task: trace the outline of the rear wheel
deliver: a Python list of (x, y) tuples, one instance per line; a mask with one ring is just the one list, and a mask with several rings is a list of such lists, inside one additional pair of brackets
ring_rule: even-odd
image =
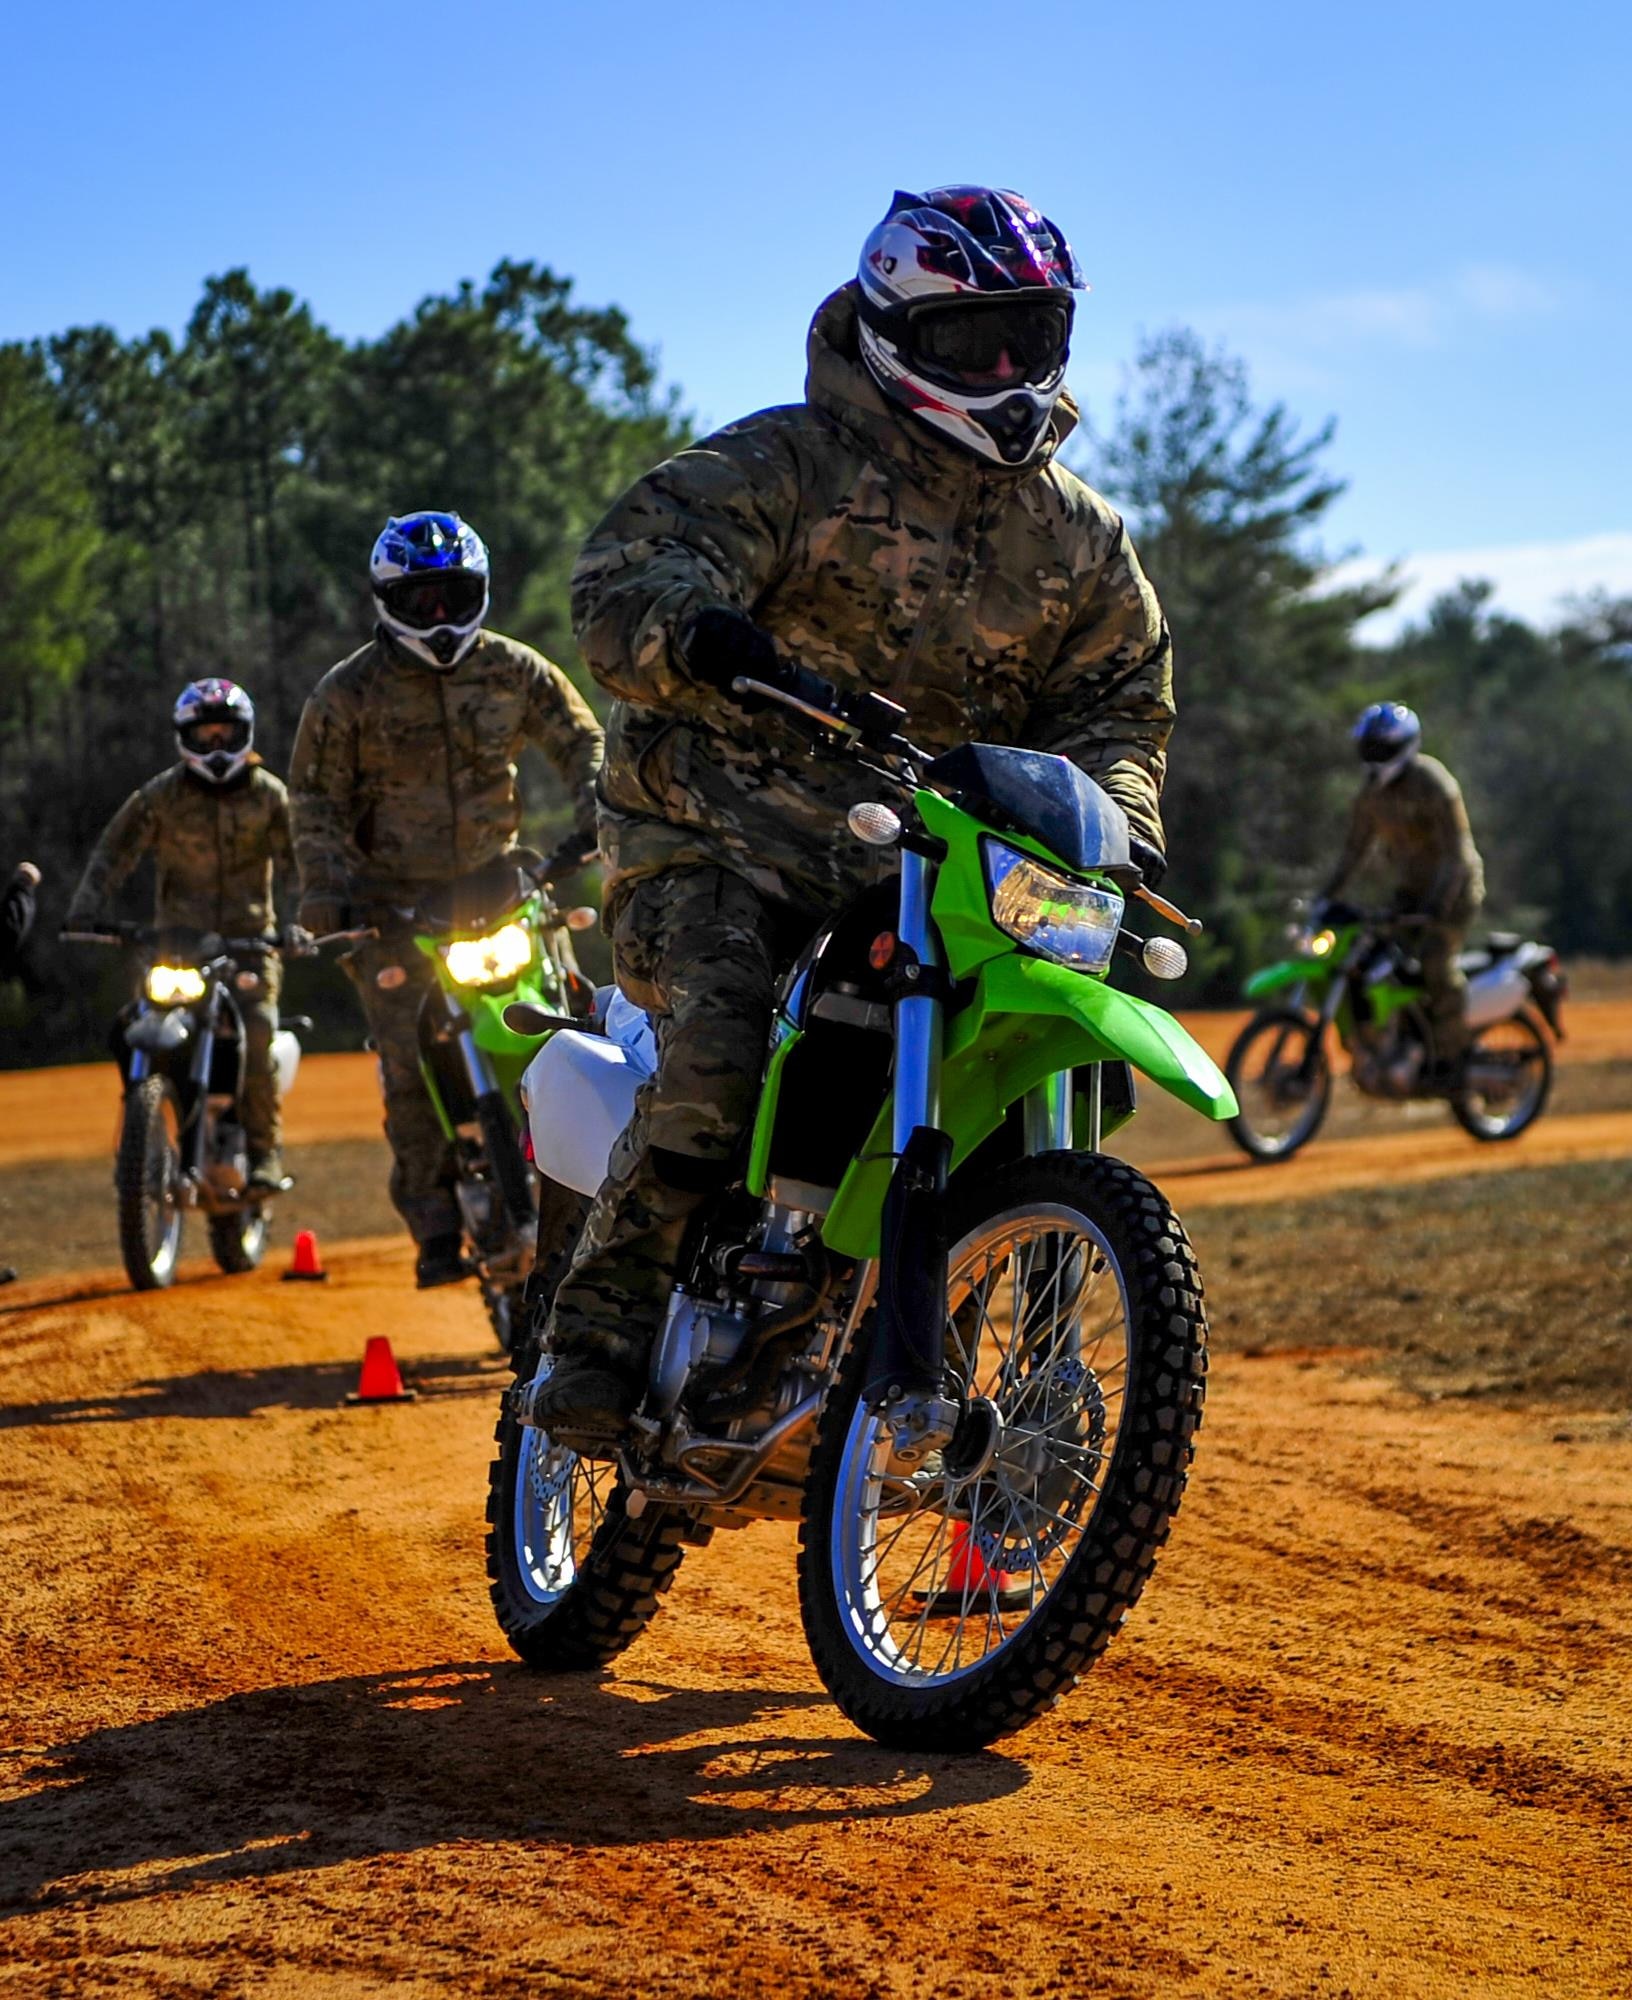
[(1257, 1015), (1237, 1038), (1227, 1058), (1226, 1073), (1240, 1107), (1227, 1126), (1237, 1144), (1255, 1160), (1273, 1162), (1289, 1158), (1313, 1137), (1323, 1121), (1330, 1102), (1332, 1080), (1322, 1024), (1288, 1009)]
[(227, 1274), (243, 1274), (258, 1268), (263, 1259), (269, 1232), (269, 1218), (265, 1205), (257, 1203), (223, 1214), (210, 1217), (208, 1225), (211, 1252), (220, 1269)]
[[(506, 1399), (495, 1433), (496, 1452), (489, 1477), (487, 1563), (493, 1609), (507, 1641), (527, 1666), (552, 1672), (602, 1667), (631, 1645), (652, 1619), (681, 1562), (684, 1540), (697, 1538), (685, 1516), (659, 1508), (630, 1519), (621, 1474), (613, 1464), (582, 1459), (537, 1428), (520, 1426)], [(536, 1344), (527, 1342), (524, 1379), (530, 1378), (537, 1355)]]
[(951, 1196), (947, 1356), (966, 1410), (952, 1443), (914, 1467), (898, 1460), (886, 1422), (861, 1399), (869, 1358), (865, 1339), (854, 1343), (817, 1435), (801, 1528), (800, 1595), (807, 1640), (824, 1683), (853, 1723), (880, 1741), (916, 1750), (971, 1750), (1015, 1729), (1055, 1703), (1107, 1646), (1148, 1580), (1183, 1493), (1205, 1389), (1205, 1329), (1199, 1278), (1185, 1233), (1161, 1194), (1136, 1170), (1110, 1158), (1056, 1153), (1025, 1160)]
[(1465, 1060), (1462, 1085), (1450, 1099), (1453, 1116), (1476, 1139), (1493, 1142), (1516, 1138), (1540, 1116), (1550, 1093), (1553, 1069), (1549, 1041), (1539, 1022), (1527, 1011), (1476, 1031)]
[(183, 1227), (179, 1104), (173, 1086), (164, 1076), (148, 1075), (127, 1088), (115, 1176), (121, 1254), (129, 1280), (137, 1290), (164, 1288), (173, 1282)]

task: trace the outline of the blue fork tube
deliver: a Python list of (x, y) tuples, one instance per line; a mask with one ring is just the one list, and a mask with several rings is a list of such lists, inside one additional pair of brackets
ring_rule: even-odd
[[(895, 1009), (896, 1052), (892, 1150), (898, 1158), (905, 1153), (914, 1132), (921, 1127), (939, 1127), (944, 1009), (940, 998), (934, 992), (900, 998)], [(907, 850), (903, 853), (898, 938), (903, 962), (918, 967), (921, 979), (933, 980), (941, 960), (928, 909), (935, 879), (932, 865), (922, 856)]]
[(871, 1407), (910, 1411), (942, 1407), (948, 1250), (944, 1207), (952, 1141), (940, 1127), (944, 1004), (941, 994), (941, 958), (929, 911), (935, 878), (933, 862), (908, 848), (903, 849), (897, 959), (902, 987), (895, 1004), (895, 1062), (892, 1146), (896, 1163), (884, 1204), (874, 1341), (864, 1398)]

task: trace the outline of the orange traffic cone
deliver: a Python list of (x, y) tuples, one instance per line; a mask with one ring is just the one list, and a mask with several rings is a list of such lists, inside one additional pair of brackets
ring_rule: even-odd
[(357, 1390), (347, 1394), (344, 1400), (347, 1405), (384, 1403), (417, 1400), (417, 1393), (405, 1386), (388, 1337), (380, 1335), (367, 1338)]
[(1017, 1573), (989, 1568), (966, 1522), (953, 1523), (948, 1574), (944, 1586), (930, 1598), (932, 1612), (942, 1615), (982, 1614), (991, 1605), (993, 1592), (1000, 1611), (1028, 1608), (1033, 1597), (1027, 1580)]
[(307, 1230), (298, 1231), (294, 1241), (292, 1261), (289, 1268), (282, 1274), (283, 1281), (327, 1281), (329, 1274), (322, 1267), (315, 1231)]

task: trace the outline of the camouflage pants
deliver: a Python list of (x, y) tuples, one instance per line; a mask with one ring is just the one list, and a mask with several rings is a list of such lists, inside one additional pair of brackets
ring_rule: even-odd
[(615, 1146), (609, 1169), (554, 1305), (548, 1344), (557, 1353), (595, 1353), (630, 1375), (642, 1372), (675, 1277), (688, 1223), (710, 1193), (725, 1184), (754, 1111), (774, 1006), (776, 974), (813, 932), (819, 919), (805, 907), (765, 896), (734, 874), (717, 868), (689, 866), (641, 879), (611, 913), (616, 977), (624, 995), (653, 1015), (659, 1052), (658, 1071), (639, 1093), (633, 1119)]
[[(386, 1134), (393, 1158), (389, 1194), (416, 1242), (459, 1231), (461, 1224), (455, 1193), (455, 1156), (428, 1093), (419, 1066), (418, 1016), (425, 994), (437, 984), (431, 963), (406, 940), (399, 943), (384, 940), (360, 946), (341, 960), (357, 988), (378, 1058)], [(408, 975), (403, 983), (384, 989), (378, 983), (379, 972), (398, 966)]]
[(240, 1103), (245, 1135), (252, 1158), (277, 1150), (281, 1144), (281, 1102), (271, 1044), (278, 1027), (278, 1002), (281, 990), (282, 962), (270, 956), (254, 968), (260, 975), (258, 991), (236, 995), (246, 1032)]
[(1470, 1038), (1466, 1017), (1467, 983), (1457, 959), (1464, 946), (1469, 919), (1464, 916), (1460, 921), (1424, 924), (1413, 943), (1422, 971), (1428, 1017), (1433, 1034), (1435, 1058), (1442, 1063), (1456, 1062), (1465, 1054)]

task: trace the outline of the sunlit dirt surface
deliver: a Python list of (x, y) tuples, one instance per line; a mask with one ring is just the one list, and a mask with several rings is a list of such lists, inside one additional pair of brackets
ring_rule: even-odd
[[(0, 1799), (0, 1992), (34, 1995), (922, 1994), (1615, 1995), (1632, 1989), (1632, 1700), (1632, 1435), (1573, 1431), (1542, 1413), (1421, 1404), (1337, 1359), (1219, 1357), (1191, 1491), (1153, 1585), (1104, 1663), (1053, 1716), (982, 1757), (910, 1759), (859, 1740), (822, 1697), (797, 1628), (791, 1531), (762, 1527), (692, 1552), (661, 1617), (607, 1679), (536, 1680), (504, 1659), (484, 1598), (481, 1552), (484, 1471), (500, 1374), (470, 1297), (411, 1293), (395, 1242), (332, 1247), (326, 1287), (196, 1276), (168, 1295), (130, 1296), (113, 1277), (18, 1286), (0, 1298), (6, 1743)], [(423, 1393), (413, 1405), (342, 1410), (366, 1332), (389, 1330)]]
[[(984, 1995), (1623, 1996), (1632, 1984), (1632, 1428), (1625, 1413), (1419, 1398), (1374, 1367), (1363, 1283), (1309, 1346), (1258, 1354), (1236, 1310), (1216, 1360), (1191, 1489), (1153, 1584), (1104, 1662), (1051, 1717), (978, 1758), (907, 1758), (857, 1738), (815, 1682), (797, 1622), (791, 1530), (761, 1527), (691, 1552), (660, 1618), (606, 1679), (536, 1680), (505, 1658), (484, 1594), (481, 1508), (501, 1367), (469, 1291), (415, 1295), (399, 1237), (329, 1242), (326, 1286), (216, 1277), (195, 1261), (172, 1293), (135, 1297), (112, 1269), (28, 1280), (0, 1291), (0, 1713), (0, 1994), (182, 1996), (668, 1995)], [(1632, 1116), (1584, 1108), (1495, 1148), (1425, 1121), (1319, 1142), (1286, 1168), (1238, 1168), (1191, 1122), (1188, 1157), (1153, 1169), (1182, 1212), (1414, 1181), (1567, 1159), (1632, 1157)], [(0, 1078), (0, 1159), (61, 1158), (65, 1132), (84, 1131), (84, 1172), (108, 1147), (110, 1069)], [(379, 1120), (367, 1061), (334, 1057), (302, 1075), (296, 1144), (371, 1137)], [(367, 1333), (390, 1333), (421, 1400), (344, 1410)]]

